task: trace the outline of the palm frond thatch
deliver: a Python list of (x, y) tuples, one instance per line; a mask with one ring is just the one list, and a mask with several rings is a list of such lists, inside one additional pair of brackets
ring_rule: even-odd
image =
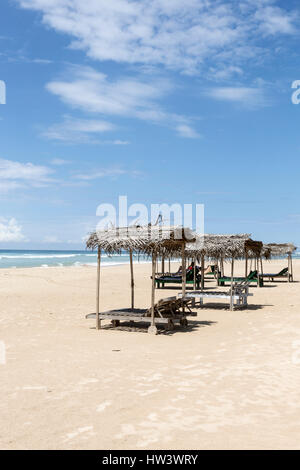
[(191, 243), (195, 241), (195, 234), (188, 228), (169, 226), (148, 226), (113, 227), (109, 229), (96, 231), (91, 233), (86, 243), (87, 248), (94, 249), (98, 247), (107, 254), (118, 254), (124, 251), (128, 252), (131, 251), (135, 253), (150, 255), (154, 252), (159, 255), (162, 254), (170, 256), (177, 252), (181, 249), (183, 243), (187, 242)]
[(297, 249), (297, 247), (292, 243), (276, 244), (278, 243), (271, 243), (269, 244), (265, 244), (264, 243), (262, 253), (263, 251), (263, 256), (267, 259), (278, 256), (292, 255)]
[(257, 257), (261, 256), (261, 252), (263, 247), (263, 243), (259, 241), (255, 241), (251, 239), (251, 235), (247, 234), (227, 234), (223, 235), (209, 234), (197, 235), (196, 242), (192, 244), (188, 243), (186, 246), (186, 252), (187, 256), (194, 257), (198, 259), (202, 256), (214, 259), (225, 258), (245, 258), (246, 254), (249, 258), (253, 257)]

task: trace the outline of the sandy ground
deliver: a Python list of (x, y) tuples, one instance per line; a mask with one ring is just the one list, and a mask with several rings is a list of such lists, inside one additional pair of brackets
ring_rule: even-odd
[[(85, 320), (85, 314), (95, 311), (95, 268), (90, 267), (72, 268), (40, 268), (0, 270), (1, 299), (0, 332), (0, 360), (0, 449), (217, 449), (300, 449), (300, 283), (277, 282), (260, 289), (252, 286), (249, 310), (230, 312), (222, 302), (218, 308), (208, 305), (190, 320), (190, 328), (151, 336), (145, 330), (122, 328), (114, 330), (109, 326), (97, 332), (93, 320)], [(129, 307), (129, 266), (106, 267), (102, 271), (101, 309)], [(136, 265), (136, 307), (148, 307), (150, 303), (150, 264)], [(266, 264), (266, 270), (275, 272), (287, 264), (283, 261), (273, 261)], [(156, 290), (157, 298), (176, 294), (178, 290)], [(295, 280), (300, 279), (300, 261), (294, 264)], [(214, 287), (215, 281), (209, 281), (207, 287)], [(5, 347), (6, 361), (2, 355)]]

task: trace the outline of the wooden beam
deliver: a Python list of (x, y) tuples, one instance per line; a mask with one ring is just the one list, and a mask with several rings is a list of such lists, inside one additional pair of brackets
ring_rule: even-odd
[(185, 243), (182, 243), (182, 298), (184, 298), (186, 293), (186, 265), (185, 248)]
[(221, 277), (224, 277), (224, 261), (223, 256), (221, 256), (220, 263)]
[(133, 254), (131, 249), (129, 253), (130, 259), (130, 264), (131, 282), (131, 309), (134, 310), (134, 280), (133, 263)]
[(290, 254), (288, 254), (288, 282), (290, 282), (292, 275), (292, 258)]
[(204, 279), (205, 263), (205, 259), (204, 255), (201, 255), (201, 289), (203, 292), (204, 288)]
[(290, 266), (291, 274), (290, 272), (291, 276), (291, 280), (293, 283), (293, 267), (292, 256), (290, 253), (289, 257), (290, 255)]
[(230, 298), (230, 309), (232, 312), (233, 308), (233, 285), (234, 269), (234, 257), (232, 257), (231, 268), (231, 281)]
[(151, 323), (154, 327), (155, 323), (154, 309), (155, 301), (155, 275), (156, 259), (156, 255), (155, 251), (152, 255), (152, 283), (151, 302), (151, 315), (152, 321)]
[(257, 285), (260, 289), (260, 273), (259, 262), (259, 258), (256, 258), (256, 263), (257, 277), (258, 283)]
[(151, 323), (148, 329), (148, 333), (153, 334), (157, 334), (157, 329), (155, 325), (155, 312), (154, 308), (155, 304), (155, 281), (156, 267), (156, 263), (157, 259), (156, 252), (152, 252), (152, 279), (151, 300)]
[(96, 294), (96, 328), (98, 331), (101, 327), (101, 321), (99, 320), (100, 300), (100, 275), (101, 255), (101, 249), (98, 245), (97, 267), (97, 275)]

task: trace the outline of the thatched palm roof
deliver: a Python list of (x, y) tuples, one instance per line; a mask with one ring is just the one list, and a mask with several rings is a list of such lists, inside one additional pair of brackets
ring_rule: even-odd
[(292, 255), (297, 248), (294, 244), (290, 243), (281, 244), (271, 243), (269, 244), (264, 244), (263, 247), (263, 254), (265, 258), (269, 259), (273, 256), (277, 256)]
[(243, 258), (247, 255), (249, 257), (259, 257), (261, 254), (263, 243), (258, 241), (253, 241), (249, 234), (224, 235), (207, 234), (203, 235), (197, 235), (196, 242), (192, 244), (188, 243), (186, 246), (186, 252), (188, 256), (191, 256), (199, 259), (202, 256), (217, 259), (221, 257), (226, 258)]
[(195, 234), (188, 228), (169, 226), (150, 226), (113, 227), (109, 229), (96, 231), (91, 233), (86, 243), (87, 248), (94, 249), (98, 247), (107, 254), (117, 254), (123, 251), (131, 251), (135, 253), (148, 254), (155, 252), (158, 254), (164, 254), (171, 255), (176, 252), (181, 248), (183, 243), (195, 241)]

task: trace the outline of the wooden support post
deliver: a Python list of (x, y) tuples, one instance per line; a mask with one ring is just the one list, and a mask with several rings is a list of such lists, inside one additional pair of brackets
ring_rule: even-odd
[(292, 258), (291, 254), (288, 254), (288, 282), (292, 282), (290, 281), (293, 280), (293, 275), (292, 262)]
[(133, 254), (131, 249), (129, 253), (130, 259), (130, 264), (131, 282), (131, 309), (134, 310), (134, 281), (133, 264)]
[(193, 280), (193, 289), (196, 290), (196, 259), (194, 256), (193, 261), (194, 265)]
[(156, 262), (156, 252), (152, 252), (152, 280), (151, 299), (151, 324), (148, 329), (148, 333), (153, 334), (157, 334), (157, 329), (155, 325), (155, 313), (154, 309), (155, 303), (155, 282)]
[(260, 261), (261, 271), (261, 275), (263, 275), (263, 264), (262, 257), (260, 257)]
[(201, 255), (201, 291), (205, 290), (204, 289), (204, 279), (205, 263), (205, 259), (204, 255)]
[(169, 256), (169, 273), (171, 273), (171, 259)]
[[(185, 247), (185, 243), (182, 243), (182, 299), (184, 299), (186, 294), (186, 266)], [(184, 312), (184, 308), (183, 306), (183, 310)]]
[(221, 273), (221, 277), (224, 277), (224, 260), (222, 255), (221, 258), (220, 263)]
[(101, 255), (101, 249), (98, 245), (97, 267), (97, 275), (96, 294), (96, 328), (98, 331), (101, 327), (101, 321), (99, 320), (100, 300), (100, 275)]
[(162, 274), (165, 274), (165, 260), (164, 256), (162, 256), (161, 263), (161, 268)]
[(245, 278), (247, 278), (248, 274), (248, 254), (246, 251), (245, 262)]
[(231, 282), (230, 299), (230, 309), (232, 312), (233, 308), (233, 285), (234, 269), (234, 257), (232, 257), (231, 268)]
[(217, 266), (216, 264), (217, 268), (217, 273), (216, 277), (217, 283), (217, 287), (219, 284), (219, 274), (221, 270), (221, 265), (219, 268), (219, 259), (217, 259)]
[(259, 258), (256, 258), (256, 263), (257, 277), (258, 283), (257, 285), (260, 289), (260, 275), (259, 262)]
[(290, 255), (290, 269), (291, 273), (290, 271), (291, 277), (290, 275), (292, 283), (293, 281), (293, 267), (292, 256), (290, 253), (289, 257)]

